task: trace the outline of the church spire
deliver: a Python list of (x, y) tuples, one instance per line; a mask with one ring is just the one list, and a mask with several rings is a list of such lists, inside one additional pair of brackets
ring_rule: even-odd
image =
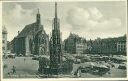
[(38, 9), (38, 15), (39, 13), (39, 7)]
[(57, 18), (57, 2), (55, 2), (55, 18)]
[(41, 20), (40, 18), (39, 7), (38, 10), (36, 20), (37, 23), (40, 24)]
[(59, 20), (57, 16), (57, 2), (55, 2), (55, 14), (54, 21), (54, 25), (53, 29), (58, 30), (59, 30)]

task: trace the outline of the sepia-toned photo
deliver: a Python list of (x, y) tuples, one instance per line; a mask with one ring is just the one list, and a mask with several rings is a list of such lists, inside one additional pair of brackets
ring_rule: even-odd
[(127, 42), (126, 44), (127, 38), (127, 8), (126, 1), (84, 1), (56, 2), (13, 2), (2, 2), (2, 79), (19, 79), (26, 78), (24, 79), (30, 78), (34, 79), (53, 78), (95, 78), (127, 78)]

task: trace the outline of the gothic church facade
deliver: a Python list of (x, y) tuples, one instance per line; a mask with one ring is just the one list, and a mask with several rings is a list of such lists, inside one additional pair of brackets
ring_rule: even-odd
[(11, 52), (16, 54), (17, 55), (21, 55), (28, 56), (32, 54), (32, 55), (36, 55), (47, 54), (49, 53), (49, 37), (46, 33), (43, 27), (43, 25), (41, 25), (41, 16), (39, 12), (39, 9), (38, 12), (36, 16), (36, 22), (25, 26), (25, 27), (22, 31), (18, 33), (18, 36), (17, 36), (12, 40), (10, 46), (11, 44), (12, 49), (11, 47)]

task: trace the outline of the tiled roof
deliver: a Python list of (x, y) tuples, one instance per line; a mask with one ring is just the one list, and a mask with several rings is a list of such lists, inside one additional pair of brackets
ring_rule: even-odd
[[(30, 32), (34, 30), (34, 28), (38, 27), (36, 25), (36, 23), (31, 23), (33, 24), (26, 25), (24, 29), (21, 31), (17, 37), (27, 37), (25, 36), (29, 35)], [(42, 24), (41, 27), (43, 28)]]

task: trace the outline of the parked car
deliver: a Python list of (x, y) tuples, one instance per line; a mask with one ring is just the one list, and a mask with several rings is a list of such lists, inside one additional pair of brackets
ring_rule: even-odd
[(126, 66), (122, 64), (123, 65), (120, 65), (119, 64), (118, 69), (122, 69), (126, 70)]

